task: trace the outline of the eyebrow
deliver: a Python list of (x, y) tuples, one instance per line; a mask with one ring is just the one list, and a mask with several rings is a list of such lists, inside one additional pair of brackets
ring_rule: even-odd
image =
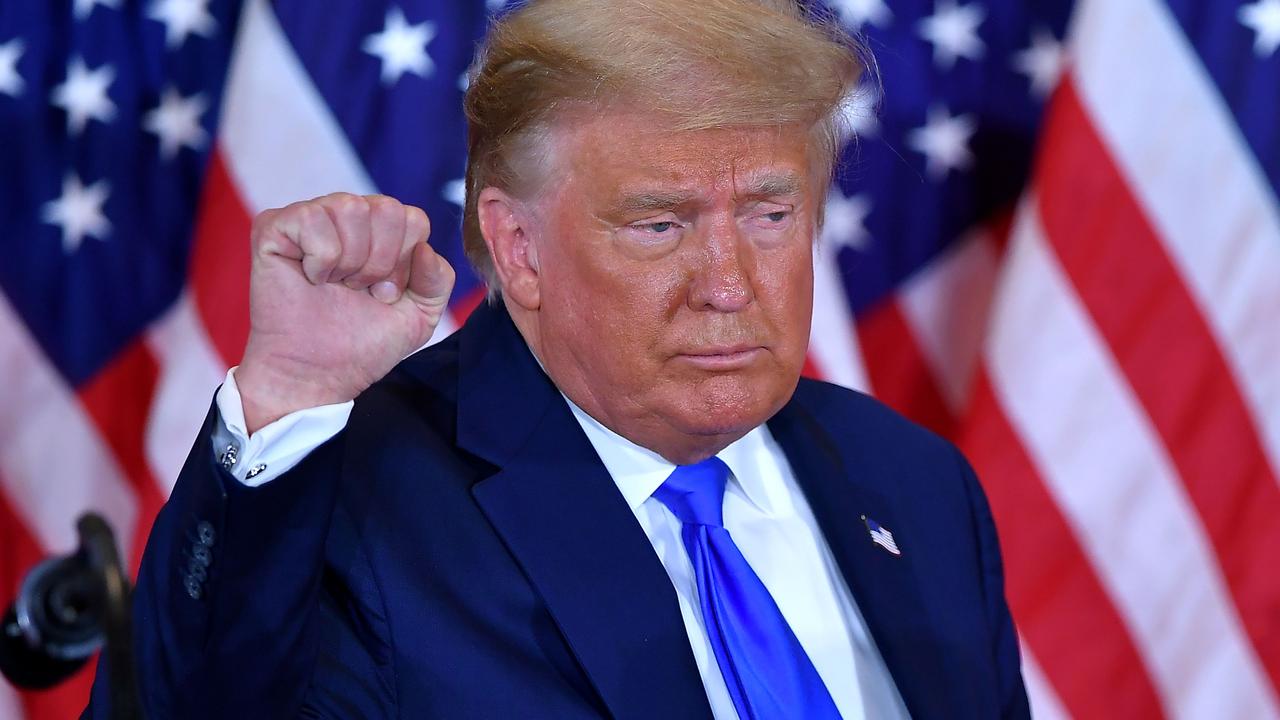
[[(624, 196), (615, 204), (615, 210), (624, 213), (644, 213), (675, 209), (696, 199), (694, 193), (686, 191), (645, 190)], [(749, 180), (739, 197), (744, 198), (781, 197), (801, 194), (803, 184), (799, 176), (791, 173), (765, 175)]]
[(651, 212), (662, 210), (670, 210), (690, 202), (694, 197), (692, 193), (681, 191), (644, 191), (624, 196), (616, 205), (616, 209), (622, 212), (631, 213)]
[(744, 188), (741, 196), (749, 198), (784, 196), (791, 196), (800, 194), (803, 186), (801, 179), (798, 175), (791, 173), (779, 175), (775, 174), (765, 175), (750, 180)]

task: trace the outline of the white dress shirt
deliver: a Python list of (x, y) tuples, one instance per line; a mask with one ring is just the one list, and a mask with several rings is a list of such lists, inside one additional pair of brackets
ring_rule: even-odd
[(261, 428), (249, 436), (233, 367), (229, 371), (215, 398), (222, 424), (214, 431), (213, 444), (215, 455), (236, 479), (250, 487), (260, 486), (288, 471), (315, 449), (344, 429), (354, 405), (353, 401), (310, 408), (289, 414)]
[[(732, 472), (724, 500), (724, 526), (768, 590), (828, 689), (844, 720), (909, 718), (908, 712), (795, 479), (785, 456), (764, 425), (717, 453)], [(567, 399), (569, 406), (653, 546), (676, 591), (682, 618), (710, 705), (717, 720), (734, 720), (738, 717), (713, 652), (701, 612), (693, 569), (681, 540), (681, 522), (652, 495), (676, 466), (608, 429)], [(350, 414), (351, 402), (295, 412), (247, 436), (233, 368), (215, 399), (224, 423), (215, 436), (215, 452), (223, 453), (227, 444), (236, 446), (236, 461), (229, 469), (238, 480), (254, 486), (268, 482), (294, 466), (310, 451), (342, 430)]]

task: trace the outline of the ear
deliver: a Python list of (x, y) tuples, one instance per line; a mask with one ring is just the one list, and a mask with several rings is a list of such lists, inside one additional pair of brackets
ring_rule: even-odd
[(540, 280), (537, 252), (531, 237), (531, 219), (524, 204), (495, 187), (486, 187), (480, 193), (477, 205), (480, 228), (501, 283), (504, 297), (531, 311), (540, 308)]

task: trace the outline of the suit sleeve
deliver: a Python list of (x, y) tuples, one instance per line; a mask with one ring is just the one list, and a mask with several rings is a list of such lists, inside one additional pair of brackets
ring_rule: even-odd
[(957, 459), (964, 478), (978, 538), (983, 591), (986, 603), (988, 626), (991, 632), (993, 660), (997, 674), (999, 699), (1001, 706), (1000, 718), (1015, 719), (1030, 718), (1029, 704), (1021, 672), (1019, 642), (1005, 596), (1003, 566), (995, 524), (984, 492), (970, 464), (956, 451)]
[[(344, 630), (342, 608), (335, 603), (343, 585), (333, 582), (338, 593), (323, 603), (327, 542), (336, 502), (344, 432), (314, 450), (289, 472), (259, 487), (249, 487), (236, 480), (216, 461), (211, 438), (221, 422), (214, 407), (210, 412), (168, 501), (155, 520), (143, 558), (134, 597), (134, 647), (141, 704), (148, 718), (258, 718), (327, 717), (324, 706), (344, 701), (314, 687), (319, 677), (331, 688), (378, 686), (377, 672), (360, 643)], [(103, 719), (109, 716), (105, 662), (100, 664), (88, 716)], [(364, 703), (356, 692), (359, 712), (352, 717), (380, 717), (378, 702)], [(340, 652), (343, 662), (335, 662), (321, 647), (327, 642), (327, 652)]]

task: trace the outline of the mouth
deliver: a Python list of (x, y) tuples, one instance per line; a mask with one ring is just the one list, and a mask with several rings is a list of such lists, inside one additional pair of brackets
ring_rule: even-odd
[(695, 349), (678, 354), (675, 359), (701, 369), (713, 371), (727, 371), (745, 368), (754, 362), (767, 351), (762, 347), (751, 345), (733, 345), (731, 346), (709, 346)]

